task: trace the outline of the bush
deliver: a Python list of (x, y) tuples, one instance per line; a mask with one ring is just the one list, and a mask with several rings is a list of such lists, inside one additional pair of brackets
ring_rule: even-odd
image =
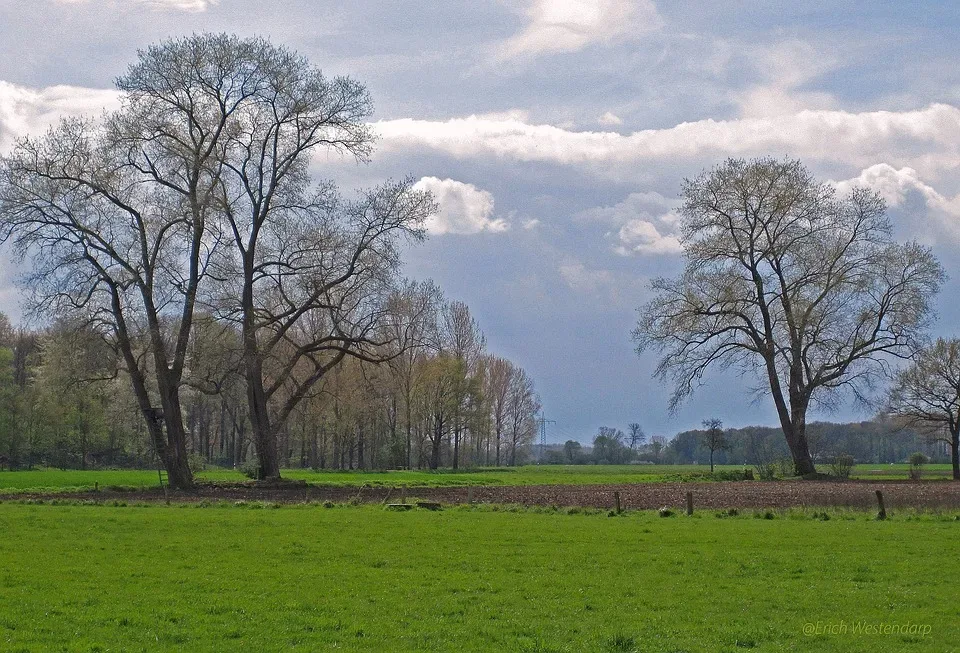
[(909, 472), (910, 478), (914, 480), (920, 480), (922, 473), (922, 469), (929, 461), (928, 457), (924, 454), (920, 452), (914, 452), (909, 458), (910, 469)]
[(248, 478), (256, 480), (258, 478), (259, 468), (259, 460), (255, 457), (251, 457), (240, 466), (239, 470)]
[(754, 465), (756, 469), (758, 478), (764, 481), (770, 481), (776, 479), (776, 467), (775, 463), (770, 463), (758, 462)]
[(795, 473), (795, 467), (792, 459), (785, 457), (781, 457), (776, 460), (774, 464), (776, 475), (781, 478), (792, 477)]
[(849, 478), (854, 467), (855, 463), (853, 456), (845, 453), (841, 453), (834, 456), (829, 463), (830, 470), (832, 475), (839, 478), (845, 479)]
[(659, 517), (670, 517), (674, 515), (674, 512), (670, 508), (666, 507), (661, 507), (658, 511)]
[(195, 474), (195, 473), (206, 470), (206, 462), (203, 456), (198, 453), (188, 454), (188, 466), (191, 472)]

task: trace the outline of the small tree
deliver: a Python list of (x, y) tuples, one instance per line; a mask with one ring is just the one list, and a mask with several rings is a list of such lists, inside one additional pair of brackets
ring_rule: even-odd
[(578, 441), (572, 440), (567, 440), (564, 444), (564, 453), (569, 464), (577, 464), (580, 460), (582, 456), (582, 446)]
[(714, 471), (714, 455), (716, 451), (727, 450), (730, 448), (730, 442), (726, 439), (721, 420), (713, 418), (702, 422), (705, 431), (703, 435), (703, 446), (709, 450), (710, 454), (710, 467), (711, 475)]
[(931, 345), (921, 349), (916, 353), (913, 363), (898, 373), (890, 396), (889, 413), (905, 418), (908, 425), (921, 428), (930, 434), (931, 439), (945, 442), (950, 447), (953, 479), (960, 480), (960, 339), (945, 340), (941, 338)]
[(922, 467), (927, 464), (929, 460), (927, 456), (921, 452), (915, 452), (910, 456), (909, 461), (910, 469), (909, 473), (912, 480), (919, 480), (922, 475)]
[(628, 425), (628, 435), (630, 448), (635, 451), (646, 442), (647, 437), (640, 424), (635, 422)]
[(855, 461), (852, 455), (841, 453), (836, 455), (831, 459), (830, 466), (831, 474), (836, 477), (845, 479), (849, 478), (855, 465)]
[(649, 446), (649, 450), (654, 462), (658, 464), (661, 463), (662, 455), (667, 445), (667, 438), (663, 436), (652, 436)]

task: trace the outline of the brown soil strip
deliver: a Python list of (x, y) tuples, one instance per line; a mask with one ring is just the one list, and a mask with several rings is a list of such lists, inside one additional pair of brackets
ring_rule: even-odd
[[(865, 481), (831, 482), (827, 481), (745, 481), (741, 482), (654, 483), (610, 485), (473, 486), (473, 500), (478, 503), (513, 504), (540, 506), (611, 508), (615, 492), (619, 492), (624, 509), (655, 509), (665, 506), (684, 507), (687, 490), (693, 492), (695, 509), (819, 507), (832, 506), (871, 509), (876, 507), (875, 490), (882, 490), (887, 508), (960, 508), (960, 482)], [(264, 501), (284, 503), (299, 503), (314, 501), (383, 503), (388, 499), (398, 501), (402, 491), (386, 487), (329, 487), (282, 483), (273, 485), (202, 485), (194, 492), (170, 492), (172, 502), (227, 501)], [(165, 501), (165, 496), (160, 489), (123, 492), (109, 491), (71, 493), (2, 495), (0, 500), (37, 499), (66, 499), (108, 501)], [(468, 487), (409, 487), (405, 493), (409, 501), (424, 500), (448, 504), (467, 503)]]

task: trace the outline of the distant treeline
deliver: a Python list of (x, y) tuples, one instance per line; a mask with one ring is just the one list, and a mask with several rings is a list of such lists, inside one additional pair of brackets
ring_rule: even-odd
[[(511, 465), (529, 462), (540, 403), (529, 374), (511, 362), (488, 352), (483, 334), (464, 303), (444, 300), (435, 287), (422, 285), (418, 291), (428, 307), (421, 322), (423, 346), (407, 348), (385, 362), (369, 363), (352, 357), (344, 360), (302, 401), (277, 437), (281, 466), (332, 469), (424, 468)], [(0, 313), (0, 470), (45, 466), (80, 469), (104, 467), (158, 468), (159, 462), (120, 358), (95, 331), (63, 322), (41, 330), (16, 328)], [(209, 465), (240, 468), (253, 475), (256, 470), (256, 453), (248, 412), (245, 382), (239, 366), (237, 330), (201, 315), (189, 351), (189, 382), (180, 393), (191, 469)]]
[[(814, 422), (807, 425), (807, 436), (814, 461), (828, 464), (835, 456), (849, 454), (857, 463), (885, 463), (906, 462), (912, 453), (922, 452), (934, 462), (949, 463), (950, 457), (947, 445), (913, 429), (905, 427), (896, 420), (880, 417), (868, 421), (844, 423)], [(705, 429), (683, 431), (670, 438), (659, 436), (631, 442), (631, 436), (618, 429), (603, 427), (594, 439), (594, 446), (586, 446), (572, 440), (562, 445), (551, 445), (542, 454), (542, 461), (549, 464), (625, 464), (635, 462), (663, 464), (708, 464), (710, 454), (708, 446), (709, 432)], [(791, 459), (781, 429), (774, 427), (750, 426), (742, 428), (731, 428), (723, 430), (723, 446), (714, 451), (714, 463), (719, 464), (755, 465), (766, 466)]]

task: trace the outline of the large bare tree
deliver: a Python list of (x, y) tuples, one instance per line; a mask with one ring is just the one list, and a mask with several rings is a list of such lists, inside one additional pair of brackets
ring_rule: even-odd
[(675, 408), (701, 381), (707, 369), (733, 367), (760, 373), (766, 391), (771, 395), (798, 474), (816, 473), (806, 437), (806, 415), (811, 404), (835, 402), (844, 388), (863, 395), (892, 358), (906, 356), (931, 316), (930, 301), (945, 277), (941, 267), (927, 247), (893, 241), (882, 198), (866, 189), (857, 189), (841, 198), (830, 185), (818, 182), (799, 161), (765, 159), (729, 161), (684, 183), (681, 226), (686, 265), (680, 277), (653, 281), (654, 298), (643, 307), (634, 335), (639, 353), (651, 346), (663, 353), (655, 374), (676, 384), (670, 407)]
[(918, 428), (931, 434), (932, 439), (944, 442), (950, 447), (953, 479), (960, 480), (960, 339), (941, 339), (917, 351), (912, 364), (898, 371), (890, 396), (888, 411), (904, 419), (908, 425)]
[(358, 200), (343, 200), (331, 183), (314, 183), (309, 167), (315, 153), (367, 160), (374, 140), (367, 123), (372, 104), (364, 86), (347, 77), (328, 78), (298, 54), (263, 40), (208, 34), (168, 42), (149, 51), (151, 78), (161, 94), (210, 90), (228, 97), (211, 111), (212, 116), (226, 116), (223, 142), (217, 151), (218, 218), (229, 245), (217, 259), (217, 288), (208, 295), (219, 316), (239, 323), (250, 420), (263, 479), (280, 476), (276, 438), (296, 406), (322, 377), (348, 355), (375, 362), (385, 350), (381, 324), (393, 293), (399, 260), (396, 240), (402, 236), (420, 237), (422, 221), (435, 209), (430, 194), (413, 190), (412, 181), (390, 182), (359, 194)]
[(4, 163), (0, 191), (0, 238), (13, 240), (17, 252), (34, 263), (27, 280), (36, 310), (47, 315), (81, 314), (104, 330), (122, 356), (156, 451), (166, 466), (171, 486), (190, 487), (193, 481), (187, 462), (180, 392), (188, 362), (187, 355), (199, 289), (218, 239), (211, 218), (219, 200), (221, 161), (227, 119), (247, 90), (228, 84), (222, 62), (203, 61), (207, 84), (200, 84), (188, 72), (197, 52), (179, 50), (169, 44), (144, 50), (116, 84), (122, 93), (122, 109), (99, 120), (65, 120), (40, 139), (23, 139)]

